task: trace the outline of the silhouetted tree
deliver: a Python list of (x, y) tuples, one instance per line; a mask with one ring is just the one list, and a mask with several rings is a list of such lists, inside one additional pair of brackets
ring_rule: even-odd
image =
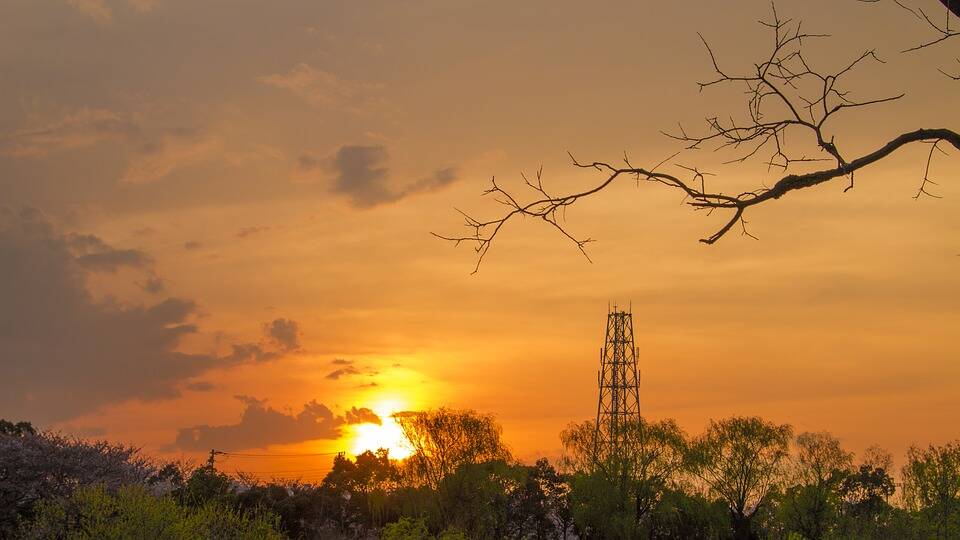
[(752, 520), (759, 509), (768, 503), (771, 495), (782, 482), (784, 469), (789, 453), (789, 444), (792, 437), (791, 427), (765, 421), (757, 417), (733, 417), (718, 421), (711, 421), (705, 433), (693, 440), (688, 458), (691, 472), (706, 485), (709, 493), (725, 502), (730, 512), (734, 536), (737, 540), (757, 538), (752, 525)]
[(841, 501), (838, 489), (852, 468), (853, 454), (842, 449), (838, 440), (826, 432), (811, 433), (805, 432), (797, 436), (796, 441), (797, 452), (793, 474), (794, 484), (786, 488), (780, 507), (780, 515), (786, 529), (799, 533), (811, 540), (818, 540), (827, 536), (835, 527), (839, 518)]
[(894, 509), (889, 502), (896, 490), (895, 482), (888, 472), (891, 461), (890, 455), (871, 447), (860, 466), (845, 477), (839, 487), (839, 493), (843, 501), (843, 532), (846, 536), (860, 538), (885, 538), (890, 536), (887, 531), (890, 527)]
[[(651, 422), (641, 418), (639, 422), (627, 424), (623, 427), (628, 443), (617, 453), (597, 459), (595, 452), (595, 421), (590, 421), (569, 425), (560, 436), (565, 450), (562, 462), (565, 469), (575, 474), (573, 499), (574, 513), (581, 517), (581, 528), (587, 528), (585, 519), (592, 522), (599, 520), (595, 525), (634, 521), (633, 527), (640, 527), (647, 515), (683, 468), (686, 445), (686, 436), (673, 419)], [(597, 514), (582, 507), (585, 492), (594, 493), (599, 490), (608, 491), (603, 511)], [(611, 519), (611, 512), (617, 516)]]
[(908, 510), (918, 513), (919, 522), (923, 524), (921, 531), (926, 537), (943, 539), (960, 537), (960, 443), (955, 442), (940, 446), (931, 446), (922, 450), (913, 446), (907, 452), (907, 464), (902, 468), (903, 490), (903, 499)]
[(0, 538), (11, 536), (18, 520), (30, 518), (37, 503), (43, 500), (67, 497), (79, 486), (100, 485), (113, 492), (124, 485), (149, 484), (157, 472), (156, 467), (137, 448), (100, 441), (89, 442), (52, 433), (37, 433), (26, 423), (19, 423), (0, 436)]

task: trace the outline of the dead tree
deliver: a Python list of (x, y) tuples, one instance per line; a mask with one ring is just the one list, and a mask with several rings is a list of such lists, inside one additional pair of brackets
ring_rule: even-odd
[[(539, 219), (571, 241), (589, 261), (585, 246), (594, 240), (573, 235), (565, 228), (565, 211), (579, 201), (597, 195), (622, 178), (661, 184), (682, 192), (686, 204), (696, 210), (729, 214), (722, 227), (699, 241), (712, 245), (737, 226), (743, 235), (752, 236), (746, 229), (745, 213), (755, 206), (775, 200), (796, 190), (814, 187), (838, 179), (846, 179), (845, 192), (853, 188), (855, 174), (865, 167), (878, 162), (905, 146), (924, 142), (931, 146), (915, 197), (938, 197), (932, 189), (931, 165), (934, 157), (949, 145), (960, 150), (960, 133), (948, 128), (923, 128), (901, 134), (865, 154), (851, 156), (831, 130), (836, 118), (850, 110), (878, 106), (903, 98), (905, 93), (860, 99), (842, 86), (846, 75), (867, 62), (882, 62), (874, 50), (866, 50), (835, 71), (820, 69), (804, 55), (803, 43), (827, 36), (803, 31), (801, 22), (781, 18), (774, 7), (770, 20), (760, 21), (774, 36), (772, 51), (746, 73), (732, 73), (725, 69), (705, 38), (700, 36), (715, 73), (712, 79), (698, 83), (701, 91), (724, 85), (739, 85), (746, 90), (746, 116), (741, 120), (719, 116), (707, 117), (705, 132), (693, 135), (681, 126), (674, 132), (664, 134), (682, 144), (682, 150), (652, 167), (635, 167), (625, 155), (622, 165), (602, 161), (582, 162), (570, 155), (574, 166), (594, 170), (603, 175), (599, 181), (584, 191), (557, 195), (547, 191), (540, 170), (533, 179), (520, 175), (533, 196), (527, 198), (503, 188), (494, 177), (489, 188), (482, 193), (506, 208), (504, 212), (490, 219), (476, 218), (460, 210), (469, 233), (462, 235), (432, 234), (457, 245), (467, 243), (477, 252), (475, 273), (505, 224), (519, 218)], [(731, 150), (736, 156), (726, 163), (740, 163), (756, 158), (784, 174), (772, 186), (739, 193), (728, 193), (708, 188), (708, 173), (675, 160), (684, 151), (704, 148)], [(810, 142), (820, 155), (809, 157), (799, 152), (797, 140)], [(945, 36), (920, 47), (930, 46), (957, 34), (945, 25)], [(960, 0), (940, 0), (955, 14), (959, 9), (953, 2)], [(811, 171), (792, 172), (802, 165)]]

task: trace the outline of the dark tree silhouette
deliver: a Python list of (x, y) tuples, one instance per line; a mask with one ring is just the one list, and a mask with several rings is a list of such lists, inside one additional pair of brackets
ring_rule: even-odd
[[(635, 167), (625, 154), (622, 165), (602, 161), (582, 162), (570, 156), (575, 167), (594, 170), (602, 176), (598, 184), (579, 192), (558, 195), (548, 191), (538, 170), (535, 180), (521, 175), (526, 187), (534, 193), (528, 199), (503, 187), (494, 177), (491, 187), (483, 192), (505, 207), (505, 211), (493, 218), (476, 218), (461, 211), (469, 234), (461, 235), (433, 234), (447, 241), (472, 244), (477, 254), (477, 269), (505, 224), (518, 218), (533, 218), (544, 222), (574, 243), (586, 257), (585, 247), (593, 239), (574, 236), (564, 225), (565, 211), (579, 201), (596, 195), (623, 178), (661, 184), (680, 191), (686, 203), (695, 210), (727, 212), (727, 218), (719, 229), (699, 241), (713, 245), (735, 227), (749, 237), (744, 216), (751, 207), (777, 200), (792, 192), (844, 178), (848, 183), (844, 191), (852, 189), (857, 171), (881, 161), (903, 147), (917, 143), (928, 143), (930, 148), (915, 198), (936, 196), (931, 169), (934, 156), (951, 146), (960, 150), (960, 133), (947, 127), (922, 128), (905, 132), (859, 156), (846, 149), (836, 128), (836, 119), (851, 110), (875, 107), (904, 98), (905, 93), (857, 98), (843, 85), (848, 74), (868, 63), (883, 63), (872, 48), (854, 56), (838, 70), (823, 69), (805, 55), (804, 43), (829, 36), (803, 31), (801, 22), (781, 17), (774, 6), (770, 20), (760, 21), (774, 36), (772, 51), (755, 63), (751, 72), (735, 73), (725, 68), (704, 36), (700, 36), (713, 67), (714, 77), (699, 84), (701, 91), (730, 84), (744, 88), (747, 108), (742, 118), (720, 113), (706, 118), (706, 130), (696, 134), (679, 125), (675, 132), (663, 133), (682, 144), (682, 150), (651, 167)], [(773, 185), (735, 194), (708, 187), (708, 172), (676, 161), (682, 152), (706, 148), (732, 151), (735, 156), (726, 163), (741, 163), (754, 158), (763, 159), (769, 168), (784, 173)], [(938, 25), (923, 11), (898, 3), (937, 30), (942, 35), (915, 48), (935, 45), (957, 34), (949, 25)], [(953, 14), (959, 10), (953, 0), (941, 0)], [(809, 156), (803, 151), (814, 150), (820, 155)]]

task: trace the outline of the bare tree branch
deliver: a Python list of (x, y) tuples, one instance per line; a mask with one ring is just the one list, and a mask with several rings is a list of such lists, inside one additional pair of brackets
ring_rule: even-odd
[[(730, 149), (737, 155), (727, 163), (741, 163), (766, 151), (768, 168), (780, 169), (784, 175), (772, 185), (734, 195), (708, 189), (706, 177), (711, 175), (695, 167), (672, 163), (679, 152), (650, 168), (634, 167), (625, 154), (623, 167), (601, 161), (581, 162), (570, 155), (574, 167), (596, 170), (604, 176), (590, 189), (565, 195), (551, 195), (544, 188), (541, 169), (537, 173), (535, 183), (522, 174), (525, 185), (535, 193), (529, 202), (504, 190), (495, 179), (484, 193), (508, 208), (504, 214), (490, 219), (478, 219), (462, 212), (469, 233), (464, 235), (433, 235), (458, 245), (464, 242), (471, 243), (478, 255), (475, 273), (505, 224), (517, 218), (534, 218), (546, 223), (572, 242), (587, 259), (586, 245), (594, 240), (575, 236), (566, 229), (563, 217), (566, 210), (577, 202), (601, 192), (622, 177), (661, 184), (682, 191), (685, 204), (709, 214), (716, 210), (729, 211), (729, 217), (716, 232), (699, 240), (712, 245), (738, 224), (742, 235), (757, 238), (747, 231), (744, 215), (749, 208), (782, 197), (790, 192), (816, 186), (838, 178), (849, 178), (845, 192), (853, 188), (854, 173), (885, 158), (902, 147), (912, 143), (925, 142), (931, 144), (922, 184), (916, 194), (937, 197), (927, 189), (936, 183), (930, 178), (931, 160), (943, 141), (960, 150), (960, 133), (947, 128), (921, 129), (901, 134), (870, 152), (851, 158), (828, 128), (831, 120), (848, 110), (875, 106), (903, 98), (905, 94), (857, 99), (841, 85), (845, 76), (866, 62), (882, 62), (872, 50), (866, 50), (834, 71), (815, 69), (803, 54), (803, 41), (828, 37), (801, 31), (801, 22), (781, 19), (774, 8), (771, 21), (759, 21), (773, 32), (773, 52), (746, 74), (734, 74), (724, 69), (707, 40), (700, 35), (715, 74), (713, 79), (698, 83), (701, 91), (716, 86), (734, 84), (746, 87), (746, 119), (739, 121), (715, 116), (706, 118), (706, 133), (692, 136), (681, 124), (676, 132), (663, 134), (684, 144), (685, 151), (709, 147), (715, 150)], [(808, 140), (824, 155), (811, 157), (793, 152), (787, 142), (787, 134), (794, 132), (802, 139)], [(808, 172), (787, 174), (796, 163), (809, 164), (828, 160), (832, 166)], [(661, 170), (668, 165), (681, 170), (675, 174)]]

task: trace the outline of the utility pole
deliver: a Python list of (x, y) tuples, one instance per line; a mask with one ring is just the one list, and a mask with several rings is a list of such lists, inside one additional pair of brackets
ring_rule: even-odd
[(222, 455), (225, 453), (220, 451), (216, 451), (215, 449), (211, 449), (207, 462), (207, 467), (212, 470), (215, 468), (215, 455)]
[(594, 460), (600, 463), (613, 456), (622, 456), (635, 439), (632, 430), (638, 427), (640, 421), (639, 378), (637, 366), (637, 352), (634, 341), (632, 311), (621, 311), (615, 305), (608, 311), (605, 343), (600, 352), (600, 370), (598, 374), (599, 395), (595, 428), (594, 449)]

